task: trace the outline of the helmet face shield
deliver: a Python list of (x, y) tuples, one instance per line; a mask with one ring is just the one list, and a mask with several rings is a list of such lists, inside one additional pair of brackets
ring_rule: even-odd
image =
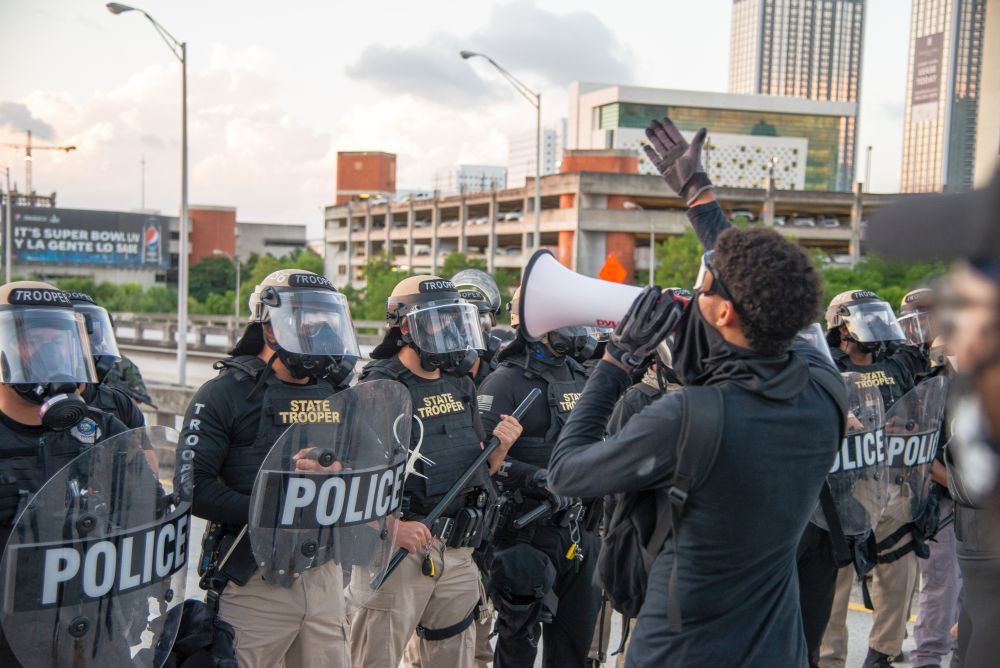
[(408, 312), (405, 317), (409, 332), (415, 346), (424, 352), (435, 354), (461, 352), (469, 350), (485, 350), (482, 328), (477, 307), (470, 304), (450, 301), (446, 303), (436, 302), (428, 302)]
[(94, 357), (112, 357), (120, 360), (121, 356), (108, 312), (102, 307), (91, 304), (78, 304), (73, 305), (75, 309), (83, 314), (85, 326), (90, 343), (91, 353)]
[(909, 344), (917, 346), (931, 343), (935, 337), (935, 333), (932, 321), (932, 313), (925, 311), (918, 311), (899, 317), (898, 322)]
[(0, 309), (0, 382), (8, 384), (94, 383), (97, 379), (86, 331), (84, 316), (74, 310), (61, 308)]
[(278, 345), (288, 353), (315, 356), (346, 356), (361, 357), (347, 303), (342, 294), (327, 289), (279, 289), (275, 291), (278, 304), (268, 306), (271, 326)]
[(886, 301), (866, 301), (846, 304), (841, 308), (847, 311), (843, 315), (843, 323), (846, 327), (851, 338), (859, 343), (871, 343), (895, 341), (904, 341), (905, 337), (892, 309)]
[(481, 302), (494, 314), (499, 312), (501, 304), (501, 296), (495, 280), (487, 273), (477, 269), (467, 269), (459, 272), (452, 277), (452, 282), (459, 291), (463, 293), (473, 291), (478, 293), (478, 297), (470, 298), (463, 295), (468, 301)]

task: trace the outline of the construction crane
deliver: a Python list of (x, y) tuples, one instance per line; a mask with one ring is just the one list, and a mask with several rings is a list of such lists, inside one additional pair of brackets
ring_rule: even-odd
[(27, 132), (27, 139), (25, 144), (1, 142), (0, 146), (25, 150), (24, 161), (25, 159), (25, 176), (26, 184), (25, 194), (33, 194), (32, 177), (32, 164), (33, 160), (32, 155), (32, 150), (55, 150), (69, 152), (76, 150), (74, 145), (63, 146), (32, 145), (32, 133), (29, 129)]

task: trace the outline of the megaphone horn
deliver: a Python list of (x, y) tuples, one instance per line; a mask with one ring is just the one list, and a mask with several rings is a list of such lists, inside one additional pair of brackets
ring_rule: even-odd
[(531, 257), (523, 273), (518, 310), (521, 331), (527, 340), (536, 341), (550, 331), (564, 327), (587, 326), (614, 328), (643, 288), (610, 282), (584, 276), (561, 265), (550, 251), (538, 250)]

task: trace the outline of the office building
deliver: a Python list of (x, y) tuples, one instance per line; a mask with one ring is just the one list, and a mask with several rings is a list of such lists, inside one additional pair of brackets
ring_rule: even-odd
[(857, 102), (864, 23), (864, 0), (733, 0), (730, 47), (729, 93), (798, 97), (814, 100)]
[[(509, 137), (508, 142), (509, 151), (508, 156), (507, 183), (508, 187), (521, 187), (526, 183), (526, 179), (535, 175), (536, 147), (536, 131), (532, 129)], [(542, 127), (542, 141), (541, 172), (543, 176), (558, 173), (565, 143), (566, 129), (566, 119), (562, 119), (553, 127)]]
[(656, 174), (641, 148), (649, 121), (668, 115), (687, 136), (706, 126), (711, 133), (703, 163), (717, 185), (744, 188), (765, 187), (769, 170), (774, 170), (777, 188), (786, 189), (836, 191), (849, 191), (853, 180), (855, 155), (854, 138), (855, 102), (806, 100), (802, 98), (714, 93), (575, 82), (571, 84), (567, 147), (573, 149), (633, 149), (640, 157), (639, 173)]
[(986, 0), (913, 0), (910, 30), (910, 45), (905, 104), (901, 190), (908, 193), (947, 191), (958, 192), (971, 189), (974, 175), (978, 107), (980, 88)]
[(983, 55), (980, 78), (980, 92), (977, 124), (974, 180), (977, 187), (985, 186), (1000, 166), (1000, 0), (987, 0), (987, 5), (984, 32)]
[(505, 188), (507, 183), (507, 168), (502, 166), (476, 165), (458, 165), (437, 170), (433, 177), (433, 189), (440, 194), (457, 194), (463, 190), (479, 192)]

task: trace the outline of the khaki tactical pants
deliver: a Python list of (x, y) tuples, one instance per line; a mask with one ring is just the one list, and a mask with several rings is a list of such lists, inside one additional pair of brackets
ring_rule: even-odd
[[(430, 554), (436, 565), (436, 576), (430, 577), (422, 575), (423, 555), (408, 555), (375, 595), (356, 612), (351, 623), (351, 647), (354, 668), (396, 668), (403, 657), (406, 646), (418, 625), (429, 630), (443, 629), (459, 623), (471, 613), (479, 600), (479, 572), (473, 561), (471, 548), (447, 549), (436, 539)], [(462, 632), (447, 639), (433, 641), (418, 639), (418, 653), (420, 665), (425, 667), (474, 668), (476, 628), (474, 623)], [(368, 587), (368, 583), (352, 581), (351, 588)], [(363, 592), (359, 591), (357, 595), (363, 599)]]
[[(495, 611), (492, 604), (487, 597), (480, 577), (480, 598), (481, 602), (480, 613), (473, 625), (475, 629), (475, 668), (487, 668), (492, 664), (494, 656), (494, 649), (490, 638), (495, 620)], [(419, 650), (421, 638), (415, 633), (409, 640), (404, 653), (404, 664), (410, 668), (421, 668)]]
[[(869, 647), (893, 658), (901, 652), (910, 608), (910, 601), (917, 577), (917, 557), (912, 551), (894, 562), (877, 565), (873, 571), (870, 593), (874, 608), (872, 628), (868, 640)], [(854, 566), (848, 566), (840, 570), (831, 617), (824, 635), (821, 650), (821, 668), (843, 668), (846, 660), (848, 638), (846, 620), (849, 598), (854, 579)], [(884, 551), (893, 551), (913, 539), (907, 533), (897, 544)], [(877, 528), (875, 537), (879, 538), (879, 532)]]
[(271, 668), (283, 665), (287, 668), (350, 668), (349, 621), (346, 617), (341, 569), (335, 562), (330, 563), (305, 571), (290, 588), (269, 585), (258, 573), (243, 587), (230, 582), (221, 594), (219, 616), (234, 627), (236, 656), (240, 668)]

